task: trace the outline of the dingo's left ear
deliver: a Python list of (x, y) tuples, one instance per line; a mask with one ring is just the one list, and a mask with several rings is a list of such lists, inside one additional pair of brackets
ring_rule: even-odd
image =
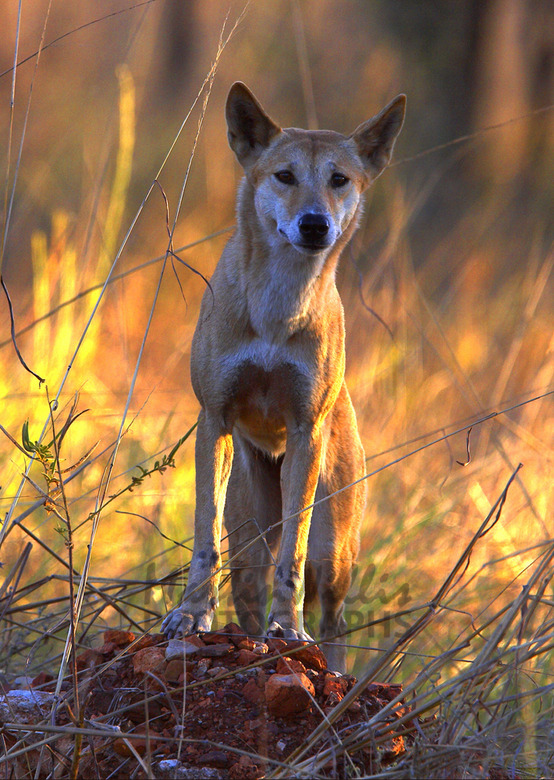
[(243, 167), (248, 168), (255, 162), (274, 136), (281, 132), (281, 128), (270, 119), (249, 89), (242, 82), (237, 82), (231, 86), (226, 105), (226, 115), (229, 144)]
[(377, 178), (390, 162), (395, 142), (403, 124), (406, 105), (406, 96), (402, 93), (392, 101), (376, 116), (360, 125), (351, 136), (355, 142), (360, 156), (366, 169), (373, 179)]

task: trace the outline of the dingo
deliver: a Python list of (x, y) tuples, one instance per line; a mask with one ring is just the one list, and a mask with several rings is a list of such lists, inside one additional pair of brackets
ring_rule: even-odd
[[(400, 95), (348, 137), (332, 131), (310, 131), (276, 126), (243, 83), (233, 84), (226, 104), (229, 143), (245, 173), (237, 197), (237, 229), (225, 248), (204, 298), (192, 346), (191, 365), (192, 386), (200, 403), (196, 445), (196, 502), (194, 547), (184, 599), (164, 620), (163, 631), (170, 637), (209, 631), (216, 606), (221, 563), (220, 542), (223, 516), (229, 535), (233, 600), (240, 624), (247, 633), (309, 639), (303, 628), (303, 606), (318, 594), (321, 605), (320, 631), (330, 668), (344, 672), (346, 660), (344, 640), (333, 640), (347, 629), (342, 611), (359, 545), (359, 530), (365, 499), (364, 482), (334, 496), (335, 492), (364, 476), (364, 456), (351, 401), (344, 379), (345, 362), (343, 309), (334, 281), (339, 256), (357, 227), (362, 194), (388, 164), (404, 117), (406, 96)], [(267, 574), (273, 561), (275, 565), (272, 603), (266, 629)]]

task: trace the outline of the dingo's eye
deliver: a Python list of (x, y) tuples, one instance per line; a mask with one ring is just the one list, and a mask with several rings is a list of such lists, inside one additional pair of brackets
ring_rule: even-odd
[(348, 183), (349, 179), (344, 175), (340, 173), (336, 172), (331, 175), (331, 186), (334, 188), (340, 188), (344, 186)]
[(278, 181), (284, 184), (291, 185), (295, 184), (296, 180), (293, 173), (289, 170), (283, 170), (277, 172), (274, 174)]

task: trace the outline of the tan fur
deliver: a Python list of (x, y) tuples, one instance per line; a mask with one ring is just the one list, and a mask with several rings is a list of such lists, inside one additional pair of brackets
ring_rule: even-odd
[[(210, 630), (217, 601), (223, 516), (230, 536), (233, 599), (241, 626), (251, 634), (282, 635), (286, 638), (308, 638), (303, 627), (304, 581), (310, 598), (317, 589), (322, 611), (320, 629), (331, 668), (345, 670), (345, 645), (332, 640), (346, 629), (343, 607), (359, 545), (359, 528), (365, 500), (364, 482), (311, 507), (364, 475), (364, 458), (353, 407), (345, 384), (344, 315), (334, 278), (340, 254), (357, 226), (362, 193), (387, 165), (403, 121), (406, 100), (402, 94), (348, 137), (334, 132), (278, 128), (243, 84), (237, 82), (230, 90), (226, 108), (229, 142), (246, 174), (237, 193), (237, 230), (226, 246), (204, 297), (192, 347), (191, 367), (192, 385), (201, 405), (196, 442), (196, 493), (195, 538), (187, 588), (181, 605), (167, 615), (162, 628), (169, 637)], [(268, 627), (265, 620), (267, 578), (273, 564), (275, 572)]]

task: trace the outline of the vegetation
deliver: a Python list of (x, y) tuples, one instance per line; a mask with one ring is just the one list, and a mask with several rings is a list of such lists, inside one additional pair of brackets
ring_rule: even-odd
[[(347, 318), (347, 373), (367, 455), (368, 503), (360, 559), (348, 605), (350, 664), (361, 685), (377, 678), (401, 682), (415, 712), (434, 727), (421, 731), (404, 763), (381, 768), (379, 776), (447, 776), (455, 762), (462, 777), (486, 776), (498, 765), (511, 777), (552, 776), (553, 624), (552, 618), (554, 369), (552, 239), (554, 89), (550, 4), (435, 4), (379, 2), (316, 0), (250, 4), (208, 1), (115, 3), (105, 18), (91, 1), (59, 9), (45, 0), (22, 12), (15, 0), (9, 3), (0, 54), (1, 135), (5, 149), (0, 316), (0, 558), (4, 580), (0, 584), (0, 681), (50, 671), (61, 681), (72, 673), (74, 726), (80, 726), (74, 649), (92, 645), (107, 626), (155, 633), (186, 579), (194, 502), (193, 435), (197, 406), (188, 378), (189, 350), (200, 298), (232, 226), (237, 171), (225, 142), (223, 100), (233, 80), (246, 80), (278, 122), (350, 131), (400, 90), (408, 94), (408, 116), (391, 169), (376, 183), (350, 252), (344, 256), (339, 280)], [(379, 737), (377, 721), (332, 750), (353, 753)], [(314, 776), (330, 758), (324, 750), (316, 767), (293, 755), (294, 774)], [(234, 619), (229, 589), (224, 585), (216, 628)], [(536, 29), (532, 41), (517, 31)], [(330, 722), (349, 705), (345, 697)]]

